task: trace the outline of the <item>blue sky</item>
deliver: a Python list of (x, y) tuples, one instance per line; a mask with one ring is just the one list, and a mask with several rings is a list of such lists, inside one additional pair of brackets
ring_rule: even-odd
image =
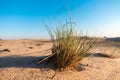
[[(48, 38), (48, 36), (49, 36), (41, 20), (43, 20), (47, 23), (52, 22), (50, 23), (54, 26), (59, 20), (64, 22), (68, 17), (68, 10), (67, 6), (69, 6), (69, 7), (73, 21), (79, 20), (78, 21), (79, 26), (84, 32), (88, 31), (89, 35), (93, 35), (94, 34), (99, 36), (116, 37), (120, 37), (120, 0), (0, 0), (0, 38), (5, 39), (21, 39), (25, 38), (25, 39), (29, 38), (38, 39), (43, 38), (41, 39)], [(77, 14), (77, 19), (76, 17)]]

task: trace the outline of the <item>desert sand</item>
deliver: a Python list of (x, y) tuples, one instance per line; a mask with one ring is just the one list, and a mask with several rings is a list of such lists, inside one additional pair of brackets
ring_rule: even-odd
[[(45, 56), (51, 54), (51, 51), (49, 50), (52, 46), (52, 43), (47, 41), (35, 40), (0, 40), (0, 80), (51, 80), (51, 77), (55, 74), (55, 72), (52, 67), (52, 65), (37, 65), (36, 62), (40, 57)], [(112, 58), (103, 57), (98, 54), (100, 50), (99, 46), (96, 47), (96, 52), (88, 57), (86, 57), (82, 60), (81, 60), (77, 69), (78, 70), (72, 70), (60, 72), (57, 71), (55, 76), (52, 80), (120, 80), (120, 58), (110, 59)], [(108, 51), (110, 51), (109, 48)]]

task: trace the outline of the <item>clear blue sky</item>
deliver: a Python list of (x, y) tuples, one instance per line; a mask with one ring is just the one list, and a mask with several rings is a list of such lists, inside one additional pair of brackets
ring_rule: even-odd
[[(88, 33), (92, 34), (96, 33), (96, 35), (112, 37), (120, 37), (120, 0), (0, 0), (0, 38), (7, 39), (12, 39), (31, 38), (48, 38), (48, 34), (41, 20), (43, 20), (47, 23), (51, 21), (51, 24), (55, 25), (57, 22), (58, 21), (60, 20), (64, 22), (67, 18), (68, 13), (68, 9), (65, 7), (68, 5), (71, 12), (71, 15), (75, 21), (76, 17), (76, 13), (77, 15), (77, 20), (79, 21), (79, 25), (82, 30), (84, 31), (88, 31)], [(77, 4), (77, 9), (76, 7)]]

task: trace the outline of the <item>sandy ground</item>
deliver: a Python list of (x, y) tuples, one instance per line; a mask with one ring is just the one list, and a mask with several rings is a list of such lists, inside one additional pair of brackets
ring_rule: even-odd
[[(38, 65), (34, 62), (37, 60), (41, 57), (47, 55), (49, 55), (51, 52), (47, 49), (49, 49), (52, 47), (52, 43), (48, 42), (45, 42), (37, 40), (1, 40), (0, 43), (0, 80), (51, 80), (50, 78), (55, 74), (55, 71), (48, 65)], [(78, 70), (74, 70), (61, 72), (56, 72), (56, 74), (54, 78), (52, 80), (120, 80), (120, 58), (112, 59), (98, 56), (96, 51), (96, 53), (95, 54), (85, 58), (81, 61), (78, 67)], [(8, 49), (10, 51), (4, 51), (4, 49)], [(80, 66), (82, 67), (82, 71), (81, 69), (79, 66)], [(99, 50), (99, 47), (98, 48)]]

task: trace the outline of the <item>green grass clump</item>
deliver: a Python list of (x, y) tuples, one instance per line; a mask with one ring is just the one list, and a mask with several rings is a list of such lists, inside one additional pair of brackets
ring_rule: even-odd
[(89, 54), (89, 52), (95, 44), (96, 43), (96, 39), (87, 39), (82, 37), (82, 33), (75, 29), (75, 26), (73, 26), (73, 22), (69, 22), (69, 24), (67, 21), (67, 23), (62, 26), (63, 25), (60, 25), (54, 29), (49, 29), (51, 28), (46, 25), (48, 31), (50, 36), (53, 43), (53, 45), (52, 50), (51, 48), (52, 53), (51, 55), (45, 58), (38, 63), (42, 63), (40, 62), (47, 60), (50, 60), (56, 65), (57, 69), (61, 70), (70, 69), (76, 67), (81, 59), (87, 55)]

